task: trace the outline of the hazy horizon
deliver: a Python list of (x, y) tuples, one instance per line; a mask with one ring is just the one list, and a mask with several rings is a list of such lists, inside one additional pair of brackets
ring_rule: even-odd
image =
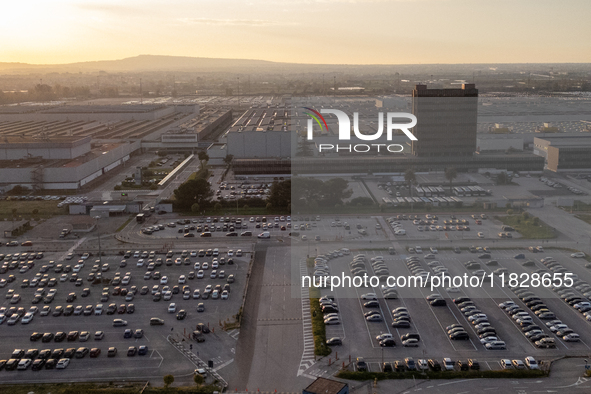
[(276, 0), (253, 0), (247, 3), (234, 0), (202, 0), (198, 1), (180, 0), (168, 2), (129, 0), (122, 4), (116, 1), (66, 0), (45, 1), (31, 0), (6, 5), (0, 20), (0, 34), (11, 39), (4, 41), (0, 62), (13, 62), (45, 65), (115, 60), (146, 54), (226, 59), (242, 59), (305, 64), (396, 65), (409, 64), (591, 63), (591, 54), (587, 41), (580, 38), (591, 36), (591, 27), (587, 22), (591, 4), (583, 0), (568, 0), (557, 7), (555, 2), (526, 0), (515, 2), (504, 0), (489, 2), (477, 0), (298, 0), (287, 2)]

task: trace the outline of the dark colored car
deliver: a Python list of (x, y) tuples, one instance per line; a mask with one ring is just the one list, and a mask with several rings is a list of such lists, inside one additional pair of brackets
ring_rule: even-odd
[(30, 341), (37, 341), (43, 337), (44, 335), (43, 333), (35, 332), (30, 336)]
[(67, 334), (67, 341), (76, 341), (79, 337), (79, 332), (77, 331), (72, 331)]
[(177, 313), (176, 318), (178, 320), (184, 320), (186, 318), (187, 314), (188, 313), (184, 310), (181, 310)]
[(60, 348), (58, 349), (54, 349), (51, 354), (50, 357), (50, 359), (54, 359), (58, 360), (62, 358), (63, 358), (64, 353), (64, 349)]
[(132, 346), (128, 348), (127, 355), (128, 357), (132, 357), (136, 355), (137, 353), (137, 347), (133, 346)]
[(12, 358), (8, 360), (5, 365), (5, 370), (8, 371), (12, 371), (16, 369), (20, 360), (21, 359), (16, 359)]
[(125, 329), (124, 334), (124, 338), (132, 338), (133, 334), (132, 330), (130, 329)]
[(429, 359), (428, 362), (429, 367), (434, 371), (441, 371), (441, 366), (437, 360), (433, 359)]
[(56, 365), (58, 360), (54, 358), (50, 358), (52, 359), (48, 359), (45, 363), (45, 369), (54, 369)]
[(143, 346), (139, 346), (138, 351), (138, 355), (141, 356), (146, 355), (148, 352), (148, 347), (145, 345), (141, 345)]
[(57, 317), (63, 314), (64, 310), (63, 306), (56, 306), (53, 311), (52, 315)]
[(101, 349), (99, 348), (92, 348), (89, 353), (89, 355), (91, 358), (95, 358), (99, 356), (101, 352)]
[(54, 341), (57, 342), (62, 342), (65, 338), (66, 340), (67, 334), (65, 332), (57, 332), (54, 337)]
[(44, 359), (35, 359), (32, 364), (31, 370), (36, 371), (43, 369), (43, 367), (46, 362), (46, 360)]
[(52, 351), (49, 349), (43, 349), (45, 350), (41, 350), (38, 355), (37, 358), (45, 360), (51, 357)]

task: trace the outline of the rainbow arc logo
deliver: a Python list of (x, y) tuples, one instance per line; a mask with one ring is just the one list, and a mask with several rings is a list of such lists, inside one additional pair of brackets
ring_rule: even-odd
[[(328, 132), (328, 127), (326, 122), (323, 116), (317, 111), (311, 108), (307, 107), (302, 107), (305, 109), (313, 113), (305, 112), (303, 113), (310, 116), (317, 122), (317, 124), (320, 126), (321, 130), (325, 130), (324, 129), (322, 125), (323, 122), (325, 127)], [(321, 118), (322, 122), (321, 124), (320, 120)]]

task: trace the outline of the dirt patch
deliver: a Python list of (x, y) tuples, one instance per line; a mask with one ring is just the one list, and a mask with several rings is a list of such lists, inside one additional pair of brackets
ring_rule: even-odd
[[(27, 239), (60, 240), (59, 236), (61, 231), (66, 228), (72, 229), (76, 225), (80, 225), (80, 219), (86, 219), (92, 221), (94, 220), (88, 216), (62, 215), (38, 222), (32, 222), (33, 228), (26, 233)], [(99, 227), (101, 235), (112, 234), (129, 218), (128, 216), (100, 218)], [(87, 235), (96, 236), (97, 231), (94, 229), (88, 233), (83, 232), (77, 233), (81, 237)], [(77, 239), (76, 233), (73, 233), (66, 238), (72, 240)]]

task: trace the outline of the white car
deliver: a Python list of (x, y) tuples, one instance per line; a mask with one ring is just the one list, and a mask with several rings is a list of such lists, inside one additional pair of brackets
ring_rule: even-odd
[(333, 325), (340, 324), (340, 320), (339, 317), (335, 316), (333, 316), (324, 320), (325, 325)]
[(477, 234), (478, 238), (484, 238), (485, 236), (483, 232), (478, 232)]
[(24, 316), (21, 321), (22, 324), (28, 324), (33, 320), (34, 314), (30, 312), (27, 312)]
[(201, 295), (200, 296), (200, 291), (199, 289), (195, 289), (193, 292), (193, 299), (199, 299)]
[(570, 256), (574, 258), (583, 258), (585, 257), (585, 253), (581, 252), (575, 252), (577, 253), (572, 253)]
[(495, 342), (499, 340), (498, 339), (497, 337), (488, 337), (480, 339), (480, 341), (484, 346), (487, 343)]
[(211, 275), (210, 273), (210, 278), (213, 279), (215, 279), (217, 276), (217, 270), (212, 270)]
[(374, 314), (366, 317), (366, 320), (369, 321), (382, 321), (382, 316), (379, 314)]
[(453, 361), (449, 358), (445, 358), (443, 359), (444, 369), (447, 370), (454, 370), (454, 365)]
[(171, 313), (175, 313), (176, 311), (176, 304), (174, 303), (170, 303), (168, 307), (168, 312)]
[(168, 277), (166, 276), (162, 276), (160, 280), (160, 284), (163, 285), (167, 284), (168, 282)]
[(212, 263), (212, 268), (214, 269), (218, 269), (219, 267), (219, 262), (216, 260), (215, 259)]
[(66, 282), (68, 279), (68, 275), (66, 274), (62, 274), (60, 278), (60, 282)]
[(199, 270), (197, 273), (197, 278), (199, 279), (203, 279), (204, 277), (204, 272), (203, 270)]
[(185, 284), (186, 282), (186, 277), (185, 275), (181, 275), (178, 280), (178, 283), (181, 284)]
[(144, 261), (145, 263), (144, 259), (139, 259), (137, 262), (137, 267), (143, 267), (144, 265)]
[(525, 365), (531, 369), (539, 369), (539, 366), (537, 362), (534, 357), (530, 356), (529, 356), (525, 358)]
[(207, 270), (209, 268), (209, 264), (206, 262), (205, 261), (202, 265), (202, 270)]
[(229, 296), (229, 294), (227, 290), (223, 290), (225, 291), (222, 291), (221, 295), (221, 299), (223, 300), (227, 300)]
[(361, 299), (364, 300), (377, 300), (377, 297), (375, 293), (367, 293), (362, 295), (361, 294)]
[(417, 368), (420, 370), (428, 370), (429, 368), (427, 360), (423, 359), (419, 359), (417, 362)]
[(264, 232), (263, 232), (259, 234), (258, 234), (257, 238), (262, 239), (269, 239), (271, 237), (270, 232), (266, 231)]
[(95, 308), (94, 313), (96, 315), (102, 315), (103, 309), (103, 304), (97, 304)]
[(66, 369), (70, 362), (70, 359), (68, 358), (64, 358), (59, 360), (56, 366), (56, 369)]
[(17, 369), (18, 370), (24, 370), (28, 369), (31, 364), (32, 364), (33, 360), (29, 359), (22, 359), (18, 362)]
[(231, 248), (227, 253), (228, 257), (230, 257), (234, 256), (234, 252)]
[(451, 293), (459, 293), (461, 290), (457, 287), (448, 287), (447, 289), (446, 287), (446, 292)]
[(236, 257), (241, 257), (243, 254), (242, 250), (240, 249), (238, 249), (235, 254)]

